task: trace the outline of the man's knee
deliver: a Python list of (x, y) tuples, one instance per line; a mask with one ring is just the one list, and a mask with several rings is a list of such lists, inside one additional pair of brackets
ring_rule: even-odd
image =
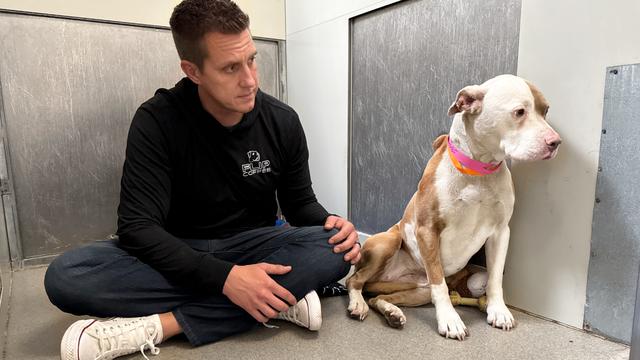
[[(283, 252), (279, 252), (275, 261), (287, 264), (292, 264), (294, 268), (291, 274), (284, 275), (286, 287), (298, 298), (305, 295), (310, 290), (317, 289), (330, 283), (339, 281), (348, 274), (351, 264), (343, 259), (348, 252), (336, 253), (333, 248), (338, 244), (330, 244), (329, 239), (339, 232), (335, 229), (327, 230), (320, 226), (315, 227), (297, 228), (292, 234), (296, 240)], [(280, 276), (274, 276), (277, 280)]]
[(328, 283), (337, 281), (343, 278), (349, 273), (351, 266), (350, 262), (345, 261), (344, 257), (348, 252), (349, 250), (339, 253), (335, 253), (334, 249), (337, 244), (329, 244), (329, 239), (334, 235), (338, 233), (338, 230), (334, 229), (328, 231), (322, 229), (317, 236), (322, 238), (321, 243), (316, 243), (317, 247), (314, 256), (317, 258), (309, 261), (314, 264), (319, 274), (324, 278), (322, 282)]
[(68, 284), (69, 282), (67, 269), (64, 265), (64, 262), (62, 258), (65, 255), (63, 254), (54, 259), (53, 261), (48, 267), (44, 279), (44, 285), (46, 293), (51, 303), (62, 310), (66, 312), (66, 301), (69, 297), (68, 292)]
[(321, 227), (314, 227), (312, 231), (315, 231), (316, 237), (322, 239), (322, 247), (326, 249), (321, 255), (322, 260), (321, 263), (325, 264), (325, 268), (327, 273), (332, 275), (334, 281), (338, 280), (346, 276), (350, 270), (351, 266), (350, 262), (344, 260), (344, 256), (348, 253), (349, 249), (341, 253), (335, 253), (334, 249), (337, 244), (329, 244), (329, 239), (340, 231), (337, 229), (326, 230)]
[(46, 293), (51, 303), (63, 311), (76, 314), (83, 311), (77, 305), (87, 301), (86, 297), (97, 293), (99, 290), (100, 282), (90, 278), (95, 272), (95, 268), (106, 260), (105, 256), (108, 256), (108, 251), (104, 251), (104, 246), (94, 244), (70, 250), (60, 255), (51, 262), (45, 274), (44, 281), (44, 285)]

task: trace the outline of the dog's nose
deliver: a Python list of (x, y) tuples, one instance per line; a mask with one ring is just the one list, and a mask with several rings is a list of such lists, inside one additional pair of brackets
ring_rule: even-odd
[(549, 149), (549, 150), (553, 151), (554, 150), (562, 143), (562, 139), (557, 135), (553, 136), (552, 136), (545, 138), (545, 141)]

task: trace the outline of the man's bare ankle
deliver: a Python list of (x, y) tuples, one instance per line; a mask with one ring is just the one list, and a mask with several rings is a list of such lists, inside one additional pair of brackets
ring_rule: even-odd
[(170, 338), (183, 332), (182, 328), (171, 311), (167, 313), (159, 314), (160, 321), (162, 325), (163, 332), (163, 336), (162, 341), (164, 341)]

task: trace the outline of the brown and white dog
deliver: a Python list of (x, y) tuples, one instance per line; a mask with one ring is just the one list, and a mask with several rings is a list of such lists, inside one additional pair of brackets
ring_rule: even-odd
[[(418, 306), (432, 302), (435, 306), (439, 333), (448, 338), (463, 340), (469, 331), (451, 304), (446, 278), (462, 270), (474, 254), (485, 244), (488, 277), (487, 284), (487, 323), (509, 331), (515, 324), (514, 318), (504, 302), (502, 280), (510, 233), (509, 224), (514, 204), (514, 189), (509, 168), (502, 162), (506, 158), (521, 161), (552, 159), (556, 154), (561, 138), (545, 120), (549, 106), (541, 92), (527, 80), (511, 75), (500, 75), (481, 84), (468, 86), (459, 91), (448, 112), (450, 116), (455, 114), (449, 135), (441, 135), (433, 143), (435, 153), (429, 161), (415, 193), (408, 204), (401, 220), (385, 232), (379, 233), (366, 240), (362, 250), (362, 259), (356, 266), (355, 272), (347, 281), (350, 299), (348, 309), (352, 316), (364, 320), (369, 308), (361, 292), (375, 295), (367, 303), (382, 314), (392, 327), (401, 327), (407, 321), (399, 306)], [(484, 174), (472, 173), (476, 164), (486, 164)], [(461, 154), (473, 163), (460, 162), (454, 154)]]

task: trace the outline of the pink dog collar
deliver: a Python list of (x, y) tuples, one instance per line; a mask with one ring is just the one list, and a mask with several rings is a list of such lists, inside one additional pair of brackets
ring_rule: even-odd
[(486, 163), (469, 158), (455, 147), (452, 143), (449, 136), (447, 136), (447, 149), (453, 164), (459, 171), (465, 174), (475, 176), (479, 176), (491, 174), (495, 172), (500, 168), (502, 161), (495, 163), (496, 162)]

